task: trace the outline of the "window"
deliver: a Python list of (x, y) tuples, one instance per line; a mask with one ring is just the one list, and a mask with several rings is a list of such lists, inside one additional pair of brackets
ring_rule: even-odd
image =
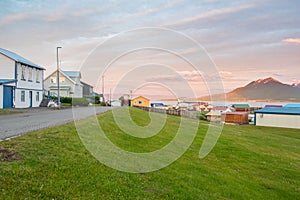
[(25, 102), (25, 91), (21, 91), (21, 102)]
[(50, 83), (56, 83), (56, 77), (51, 77), (50, 81), (52, 82)]
[(26, 68), (23, 64), (21, 67), (22, 68), (21, 79), (21, 80), (25, 80), (25, 72)]
[(140, 100), (137, 102), (140, 104), (142, 104), (142, 101)]
[(40, 71), (38, 70), (36, 70), (36, 82), (40, 82)]
[(32, 68), (29, 68), (28, 81), (32, 81)]
[(60, 82), (63, 83), (65, 82), (65, 77), (60, 77)]
[(39, 92), (36, 92), (36, 102), (39, 102)]

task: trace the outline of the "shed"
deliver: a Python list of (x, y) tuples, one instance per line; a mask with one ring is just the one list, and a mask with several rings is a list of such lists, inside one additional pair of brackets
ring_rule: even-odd
[(226, 112), (221, 114), (221, 121), (227, 123), (246, 124), (250, 123), (248, 121), (248, 112)]
[(206, 114), (207, 120), (213, 122), (220, 122), (221, 120), (221, 111), (217, 110), (212, 110)]
[(250, 107), (249, 104), (233, 104), (233, 106), (232, 106), (235, 110), (237, 112), (246, 112), (250, 111)]
[(254, 124), (258, 126), (280, 127), (289, 128), (296, 128), (300, 129), (300, 107), (266, 107), (255, 111), (255, 113)]

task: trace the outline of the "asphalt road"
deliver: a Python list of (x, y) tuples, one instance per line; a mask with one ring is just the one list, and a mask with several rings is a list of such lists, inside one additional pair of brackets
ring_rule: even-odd
[(0, 115), (0, 140), (2, 140), (10, 138), (29, 132), (58, 125), (67, 123), (76, 120), (81, 119), (113, 109), (112, 107), (79, 107), (81, 108), (63, 109), (59, 110), (41, 109), (35, 109), (31, 111), (29, 110), (23, 113), (17, 114), (4, 115)]

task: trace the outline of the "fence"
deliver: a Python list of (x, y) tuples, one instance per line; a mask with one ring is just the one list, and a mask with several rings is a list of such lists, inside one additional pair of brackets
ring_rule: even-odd
[(197, 119), (198, 119), (197, 113), (199, 112), (195, 111), (181, 110), (168, 110), (159, 108), (149, 107), (133, 106), (136, 108), (138, 108), (149, 112), (153, 112), (165, 114), (179, 116), (188, 118)]

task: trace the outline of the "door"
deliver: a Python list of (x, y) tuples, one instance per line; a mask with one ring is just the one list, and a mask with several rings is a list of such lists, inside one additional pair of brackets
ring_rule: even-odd
[(29, 95), (30, 107), (32, 107), (32, 91), (29, 91)]
[(3, 108), (12, 108), (13, 106), (13, 87), (11, 86), (3, 86)]

